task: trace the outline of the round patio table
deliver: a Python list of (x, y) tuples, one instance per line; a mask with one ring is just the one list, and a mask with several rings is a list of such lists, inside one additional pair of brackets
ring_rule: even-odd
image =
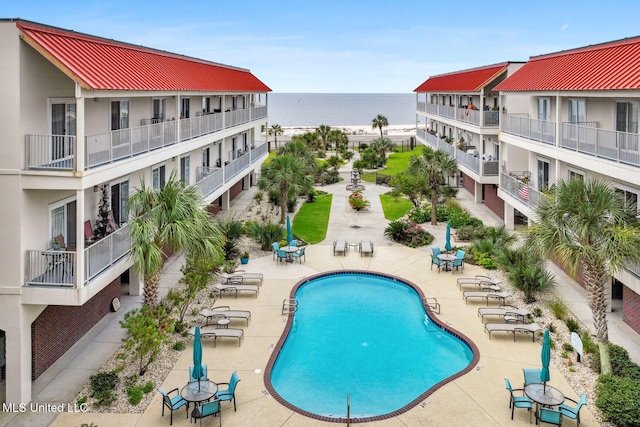
[(443, 269), (445, 271), (451, 271), (450, 263), (454, 261), (457, 257), (455, 255), (447, 254), (439, 254), (437, 255), (438, 259), (439, 259), (445, 263), (445, 265)]
[(207, 380), (189, 382), (186, 386), (183, 387), (180, 393), (183, 398), (190, 403), (193, 402), (197, 405), (212, 398), (218, 390), (218, 386), (215, 382)]
[(286, 262), (293, 262), (293, 253), (297, 252), (301, 248), (294, 246), (284, 246), (284, 247), (279, 248), (285, 252), (286, 252), (287, 256)]

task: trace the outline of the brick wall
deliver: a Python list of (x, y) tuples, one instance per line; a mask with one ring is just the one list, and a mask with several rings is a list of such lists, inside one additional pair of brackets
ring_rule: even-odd
[(640, 334), (640, 296), (628, 287), (623, 285), (623, 321), (628, 325), (636, 332)]
[(470, 194), (475, 195), (475, 181), (470, 177), (463, 173), (462, 172), (463, 182), (463, 186)]
[(56, 361), (110, 311), (112, 298), (120, 296), (120, 279), (118, 278), (82, 306), (48, 306), (31, 325), (32, 351), (32, 379), (36, 379)]
[(242, 191), (242, 186), (243, 180), (240, 180), (229, 189), (230, 195), (230, 201), (235, 199)]
[(492, 184), (484, 184), (484, 203), (489, 209), (503, 220), (504, 220), (504, 201), (497, 195), (498, 189)]

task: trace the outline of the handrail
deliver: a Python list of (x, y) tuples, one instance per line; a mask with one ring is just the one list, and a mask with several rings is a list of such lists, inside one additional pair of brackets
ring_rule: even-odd
[(283, 300), (282, 310), (282, 314), (285, 315), (293, 314), (297, 311), (298, 305), (298, 301), (295, 299), (286, 298), (288, 299)]

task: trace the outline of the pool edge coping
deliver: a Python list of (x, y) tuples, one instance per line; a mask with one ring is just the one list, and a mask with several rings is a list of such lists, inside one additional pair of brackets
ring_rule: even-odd
[(343, 274), (362, 274), (376, 276), (401, 282), (410, 287), (419, 295), (423, 306), (430, 320), (440, 328), (459, 339), (469, 347), (472, 353), (473, 357), (468, 366), (459, 372), (440, 381), (403, 407), (386, 414), (368, 417), (350, 418), (340, 418), (323, 416), (306, 411), (288, 402), (277, 393), (271, 383), (271, 373), (276, 360), (290, 332), (295, 314), (291, 313), (287, 315), (287, 320), (284, 329), (269, 358), (263, 377), (266, 388), (270, 395), (283, 406), (295, 412), (310, 418), (322, 421), (336, 423), (359, 423), (379, 421), (392, 418), (402, 414), (414, 408), (440, 388), (473, 370), (479, 362), (480, 355), (479, 350), (473, 341), (463, 334), (439, 320), (425, 302), (425, 296), (422, 289), (407, 279), (381, 272), (364, 270), (346, 269), (348, 270), (333, 270), (312, 275), (299, 280), (290, 291), (289, 298), (293, 299), (299, 287), (313, 280), (327, 276)]

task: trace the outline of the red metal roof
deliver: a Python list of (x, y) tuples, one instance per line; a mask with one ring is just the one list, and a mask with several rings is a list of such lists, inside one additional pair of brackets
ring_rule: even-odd
[(492, 81), (507, 69), (509, 62), (484, 67), (429, 77), (427, 80), (414, 90), (414, 92), (476, 92)]
[(530, 58), (526, 64), (495, 88), (500, 91), (525, 91), (612, 90), (635, 89), (640, 88), (640, 37), (633, 38)]
[(248, 70), (224, 65), (143, 47), (23, 21), (18, 21), (16, 25), (21, 31), (21, 37), (40, 52), (73, 79), (78, 81), (85, 87), (97, 90), (138, 90), (161, 91), (168, 90), (224, 92), (267, 92), (271, 90)]

